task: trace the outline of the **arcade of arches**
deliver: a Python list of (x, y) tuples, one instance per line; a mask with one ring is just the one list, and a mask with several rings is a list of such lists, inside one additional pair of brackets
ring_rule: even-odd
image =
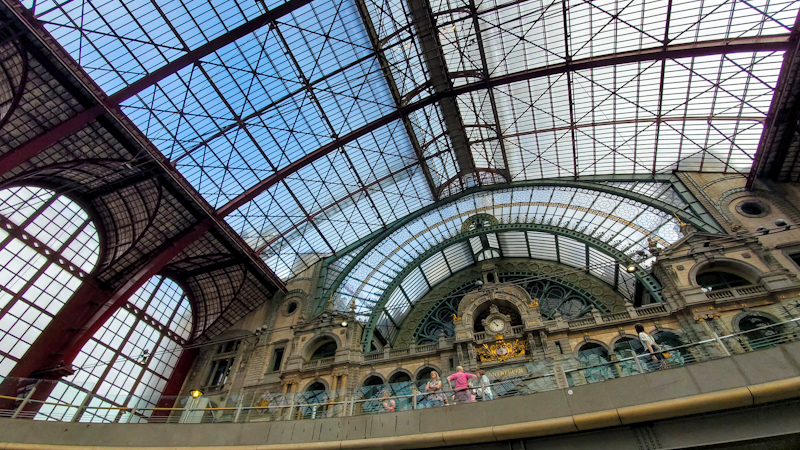
[[(429, 285), (404, 312), (391, 314), (392, 328), (362, 318), (357, 305), (343, 310), (330, 302), (318, 312), (311, 286), (317, 286), (314, 270), (290, 283), (290, 292), (248, 314), (212, 343), (204, 345), (177, 376), (184, 390), (201, 389), (207, 405), (229, 406), (228, 392), (237, 385), (244, 395), (235, 401), (269, 405), (271, 397), (295, 392), (306, 406), (292, 410), (295, 419), (310, 419), (341, 414), (329, 404), (349, 392), (365, 400), (358, 404), (358, 413), (383, 412), (383, 397), (395, 397), (398, 410), (411, 408), (416, 393), (423, 392), (433, 372), (447, 377), (459, 364), (469, 370), (484, 369), (494, 382), (512, 376), (544, 374), (554, 366), (587, 368), (580, 375), (568, 369), (558, 382), (568, 386), (638, 373), (630, 357), (645, 353), (632, 325), (640, 321), (661, 347), (670, 351), (672, 364), (690, 364), (702, 355), (682, 347), (703, 338), (711, 330), (720, 335), (746, 331), (738, 344), (753, 350), (774, 346), (790, 329), (780, 323), (800, 312), (797, 305), (771, 299), (788, 298), (800, 290), (795, 267), (780, 253), (765, 251), (763, 241), (773, 236), (730, 239), (685, 227), (683, 239), (650, 253), (631, 253), (641, 272), (628, 273), (606, 248), (555, 228), (523, 232), (527, 245), (552, 238), (553, 254), (540, 247), (522, 259), (514, 248), (514, 237), (501, 229), (472, 248), (476, 261), (457, 270), (455, 250), (446, 246), (441, 262), (453, 272), (435, 283), (431, 259), (416, 268)], [(100, 323), (72, 360), (71, 372), (44, 393), (52, 404), (37, 409), (39, 419), (51, 420), (147, 422), (152, 417), (147, 409), (172, 402), (165, 395), (185, 346), (192, 347), (194, 320), (191, 286), (164, 275), (152, 276)], [(30, 233), (23, 236), (5, 233), (3, 251), (10, 255), (3, 269), (5, 303), (0, 320), (20, 320), (37, 326), (24, 333), (11, 326), (2, 341), (2, 369), (8, 374), (37, 338), (30, 330), (44, 330), (68, 298), (95, 269), (105, 239), (88, 212), (68, 197), (42, 188), (18, 187), (0, 191), (2, 219)], [(477, 233), (503, 225), (483, 212), (465, 223), (463, 233)], [(406, 279), (384, 288), (389, 313), (393, 291), (409, 296), (415, 287)], [(484, 245), (497, 249), (499, 257), (481, 260)], [(113, 406), (143, 409), (132, 417)], [(498, 389), (500, 394), (514, 392), (514, 386)], [(588, 270), (576, 261), (590, 261)], [(372, 341), (363, 347), (368, 331)]]

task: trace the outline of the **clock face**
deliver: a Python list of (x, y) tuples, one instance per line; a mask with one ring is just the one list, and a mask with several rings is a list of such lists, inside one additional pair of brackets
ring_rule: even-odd
[(498, 332), (504, 329), (505, 325), (503, 320), (498, 318), (496, 318), (491, 321), (489, 325), (490, 330), (494, 332)]

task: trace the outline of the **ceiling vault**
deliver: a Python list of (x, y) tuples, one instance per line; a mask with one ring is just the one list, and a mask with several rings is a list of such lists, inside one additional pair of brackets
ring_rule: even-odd
[[(389, 63), (381, 47), (381, 43), (364, 0), (355, 0), (356, 5), (367, 32), (374, 51), (397, 108), (403, 104), (403, 99), (393, 77)], [(411, 122), (408, 116), (402, 116), (402, 121), (410, 142), (413, 148), (420, 166), (422, 170), (434, 201), (438, 200), (438, 194), (436, 186), (431, 175), (430, 170), (424, 156), (424, 149), (421, 145)], [(361, 183), (361, 188), (366, 191), (367, 186)]]
[[(422, 50), (423, 59), (428, 70), (429, 78), (435, 94), (443, 94), (451, 90), (452, 84), (447, 72), (447, 66), (436, 27), (432, 20), (433, 15), (430, 4), (427, 0), (407, 0), (410, 10), (414, 28)], [(450, 139), (459, 169), (459, 175), (464, 176), (474, 173), (475, 167), (463, 121), (454, 96), (442, 96), (438, 103), (445, 121), (445, 130)]]
[(760, 52), (783, 51), (789, 48), (790, 34), (765, 37), (751, 37), (717, 40), (688, 44), (680, 44), (628, 52), (576, 60), (566, 63), (549, 65), (545, 67), (515, 72), (451, 88), (442, 92), (437, 92), (416, 102), (406, 105), (331, 142), (301, 157), (279, 170), (274, 174), (260, 181), (229, 202), (218, 209), (217, 214), (222, 217), (226, 216), (255, 198), (260, 194), (287, 177), (320, 158), (341, 148), (345, 145), (381, 127), (446, 98), (451, 98), (455, 103), (455, 96), (484, 89), (524, 81), (583, 70), (637, 62), (654, 61), (682, 58), (732, 54), (743, 52)]

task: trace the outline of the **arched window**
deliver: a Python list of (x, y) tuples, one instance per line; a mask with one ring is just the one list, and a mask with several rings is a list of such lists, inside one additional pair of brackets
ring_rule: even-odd
[(710, 271), (701, 273), (696, 276), (697, 284), (706, 289), (711, 290), (717, 290), (733, 288), (752, 284), (749, 281), (738, 275), (733, 273), (720, 271)]
[[(354, 394), (357, 399), (379, 399), (383, 391), (386, 387), (383, 381), (379, 376), (374, 375), (367, 378)], [(362, 414), (368, 414), (382, 412), (382, 409), (378, 400), (373, 402), (362, 402), (356, 403), (356, 408), (360, 409)]]
[(52, 191), (34, 187), (17, 187), (0, 190), (0, 376), (7, 376), (33, 343), (82, 283), (82, 279), (92, 272), (99, 259), (99, 239), (97, 231), (88, 214), (73, 201)]
[(640, 369), (641, 365), (641, 358), (639, 364), (632, 357), (646, 353), (644, 347), (637, 337), (630, 337), (626, 336), (620, 338), (614, 345), (613, 350), (619, 361), (618, 366), (622, 376), (627, 376), (640, 373), (643, 369)]
[(312, 360), (322, 359), (332, 357), (334, 357), (337, 349), (337, 345), (335, 341), (331, 339), (327, 339), (317, 344), (317, 348), (313, 352), (309, 359)]
[[(581, 346), (576, 356), (581, 367), (586, 369), (579, 370), (587, 383), (591, 383), (616, 378), (616, 375), (612, 366), (606, 363), (611, 361), (610, 355), (604, 346), (597, 343), (589, 342)], [(568, 376), (568, 383), (573, 386), (576, 380), (572, 376)]]
[(406, 397), (412, 394), (412, 384), (411, 378), (406, 372), (398, 372), (389, 379), (389, 394), (392, 396), (399, 396), (400, 398), (395, 399), (396, 406), (395, 410), (398, 411), (412, 408), (412, 402), (410, 397)]
[(431, 367), (426, 367), (419, 372), (416, 381), (416, 385), (421, 389), (425, 389), (423, 388), (431, 378), (431, 373), (436, 370)]
[(620, 359), (632, 357), (636, 354), (640, 354), (644, 353), (644, 348), (638, 338), (628, 337), (622, 337), (614, 345), (614, 351)]
[(319, 382), (315, 382), (306, 389), (299, 401), (300, 406), (297, 409), (296, 419), (313, 419), (326, 417), (328, 406), (327, 404), (329, 397), (324, 385)]
[(592, 366), (601, 364), (610, 361), (610, 358), (607, 350), (600, 344), (589, 342), (580, 347), (577, 353), (577, 360), (584, 366)]
[(745, 335), (751, 347), (755, 350), (771, 347), (783, 342), (782, 336), (783, 330), (781, 325), (774, 325), (777, 323), (770, 318), (758, 315), (747, 315), (739, 320), (738, 327), (742, 332), (746, 332)]
[[(53, 390), (48, 401), (95, 407), (123, 406), (140, 408), (151, 408), (155, 406), (182, 352), (182, 346), (191, 336), (192, 312), (188, 298), (178, 284), (166, 277), (155, 276), (134, 294), (125, 305), (115, 312), (84, 346), (73, 362), (76, 372), (71, 376), (64, 378)], [(44, 405), (40, 410), (39, 418), (64, 421), (99, 422), (128, 421), (128, 413), (113, 409), (98, 409)], [(153, 411), (139, 411), (130, 422), (146, 422)]]
[(686, 342), (678, 335), (671, 331), (664, 330), (653, 334), (653, 338), (660, 347), (665, 350), (669, 350), (670, 356), (669, 363), (672, 365), (679, 365), (688, 364), (696, 362), (694, 357), (689, 348), (675, 348), (685, 346)]

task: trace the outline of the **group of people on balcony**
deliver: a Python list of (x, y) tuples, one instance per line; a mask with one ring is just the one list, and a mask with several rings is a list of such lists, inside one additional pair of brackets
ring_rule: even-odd
[[(494, 396), (490, 384), (490, 380), (483, 370), (479, 369), (476, 374), (465, 372), (462, 366), (458, 366), (455, 373), (446, 378), (449, 388), (454, 394), (451, 401), (443, 388), (443, 382), (437, 371), (430, 372), (430, 378), (424, 386), (425, 393), (421, 393), (416, 387), (412, 385), (412, 395), (416, 400), (417, 407), (427, 408), (428, 407), (475, 402), (479, 399), (484, 400), (492, 400)], [(397, 405), (395, 399), (390, 396), (388, 391), (384, 390), (382, 394), (382, 405), (384, 412), (395, 412)]]

